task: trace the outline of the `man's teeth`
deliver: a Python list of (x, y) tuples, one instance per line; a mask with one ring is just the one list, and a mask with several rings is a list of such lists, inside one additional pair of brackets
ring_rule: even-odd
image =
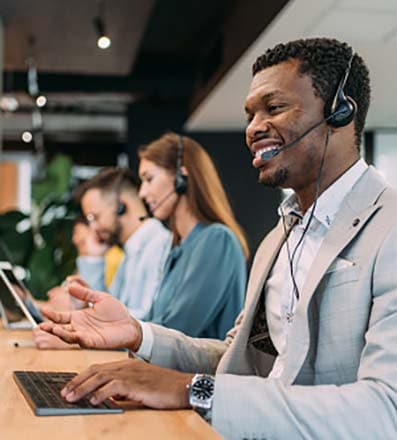
[(278, 148), (278, 146), (269, 146), (271, 147), (267, 147), (257, 150), (255, 153), (255, 158), (261, 157), (263, 153), (270, 151), (277, 150)]

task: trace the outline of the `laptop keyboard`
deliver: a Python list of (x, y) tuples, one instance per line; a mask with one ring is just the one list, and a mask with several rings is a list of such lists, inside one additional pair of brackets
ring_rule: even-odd
[(86, 397), (75, 403), (70, 403), (63, 399), (59, 392), (77, 373), (61, 372), (20, 371), (14, 371), (13, 375), (14, 379), (36, 415), (40, 416), (55, 415), (97, 414), (110, 413), (120, 413), (124, 411), (116, 405), (111, 400), (107, 400), (101, 404), (96, 406), (92, 405)]

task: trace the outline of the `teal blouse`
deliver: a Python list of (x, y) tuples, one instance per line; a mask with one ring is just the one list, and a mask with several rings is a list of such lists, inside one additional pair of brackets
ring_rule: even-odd
[(188, 335), (195, 337), (223, 339), (229, 329), (233, 326), (235, 318), (241, 310), (243, 305), (246, 283), (246, 263), (240, 243), (234, 233), (226, 226), (216, 223), (207, 225), (199, 222), (181, 244), (172, 249), (165, 264), (163, 280), (151, 308), (143, 320), (152, 322), (181, 331)]

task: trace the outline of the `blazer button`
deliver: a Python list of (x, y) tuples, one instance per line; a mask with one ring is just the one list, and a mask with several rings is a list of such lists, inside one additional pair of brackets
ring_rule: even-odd
[(357, 218), (353, 220), (352, 226), (355, 227), (360, 223), (360, 220), (361, 219)]

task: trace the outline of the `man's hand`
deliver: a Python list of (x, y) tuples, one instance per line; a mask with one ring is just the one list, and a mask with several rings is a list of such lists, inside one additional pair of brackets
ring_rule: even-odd
[(33, 332), (34, 340), (35, 344), (38, 349), (46, 350), (50, 349), (51, 350), (67, 350), (75, 348), (80, 348), (76, 345), (72, 345), (63, 341), (58, 337), (52, 334), (42, 330), (38, 327), (34, 327), (32, 331)]
[(40, 329), (58, 336), (66, 342), (71, 343), (77, 343), (81, 346), (87, 348), (107, 349), (120, 348), (126, 348), (136, 351), (140, 346), (142, 339), (142, 331), (138, 322), (130, 316), (128, 311), (125, 306), (112, 296), (104, 292), (94, 291), (76, 284), (71, 284), (68, 289), (70, 294), (74, 297), (91, 304), (92, 306), (82, 310), (67, 312), (59, 312), (46, 308), (42, 309), (43, 314), (53, 322), (44, 322), (40, 324)]
[(73, 283), (78, 284), (84, 287), (89, 287), (88, 283), (78, 274), (73, 274), (75, 275), (68, 276), (62, 284), (61, 286), (54, 287), (47, 292), (48, 299), (48, 304), (53, 310), (62, 311), (67, 311), (85, 308), (87, 304), (83, 302), (72, 297), (69, 293), (68, 289)]
[(187, 386), (191, 381), (193, 374), (183, 373), (146, 363), (140, 360), (128, 359), (128, 360), (102, 364), (92, 366), (72, 379), (61, 392), (62, 396), (68, 401), (73, 402), (91, 394), (90, 400), (92, 404), (99, 404), (108, 397), (138, 402), (148, 407), (160, 409), (180, 409), (189, 407)]
[(71, 298), (66, 288), (61, 286), (58, 286), (53, 288), (47, 292), (48, 299), (47, 306), (51, 307), (53, 310), (64, 311), (73, 310), (74, 308)]
[(86, 287), (88, 288), (90, 287), (88, 283), (78, 274), (74, 274), (66, 277), (65, 281), (61, 284), (68, 289), (73, 283), (81, 285), (82, 287)]
[(91, 227), (82, 223), (78, 223), (74, 226), (72, 238), (73, 243), (76, 247), (79, 256), (103, 256), (109, 248), (108, 244), (101, 242), (96, 233)]

